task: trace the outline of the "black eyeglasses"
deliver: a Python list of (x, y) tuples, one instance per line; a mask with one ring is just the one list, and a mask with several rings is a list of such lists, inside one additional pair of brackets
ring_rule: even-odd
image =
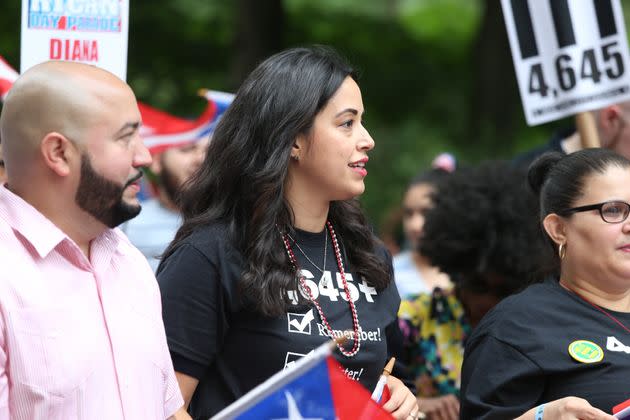
[(626, 220), (630, 212), (630, 204), (622, 201), (610, 201), (601, 203), (571, 208), (557, 213), (562, 216), (567, 216), (574, 213), (598, 209), (599, 212), (602, 219), (607, 223), (620, 223)]

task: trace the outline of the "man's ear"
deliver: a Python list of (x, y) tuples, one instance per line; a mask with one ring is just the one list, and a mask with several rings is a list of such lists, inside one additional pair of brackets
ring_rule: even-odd
[(551, 213), (546, 216), (543, 221), (543, 226), (545, 230), (552, 240), (558, 245), (562, 244), (566, 244), (567, 239), (565, 229), (565, 220), (561, 217), (554, 213)]
[(52, 132), (45, 135), (40, 144), (40, 151), (46, 165), (48, 167), (59, 176), (66, 176), (70, 173), (72, 160), (76, 158), (79, 154), (76, 146), (71, 141), (61, 134), (56, 132)]
[[(600, 110), (598, 114), (598, 125), (601, 131), (601, 135), (605, 137), (599, 140), (605, 143), (614, 137), (622, 129), (624, 124), (623, 117), (623, 111), (620, 106), (615, 104), (616, 105), (610, 105)], [(602, 145), (608, 147), (607, 143)]]

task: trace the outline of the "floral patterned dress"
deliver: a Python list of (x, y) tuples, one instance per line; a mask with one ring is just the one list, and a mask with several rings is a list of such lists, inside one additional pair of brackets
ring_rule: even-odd
[(464, 342), (470, 331), (470, 326), (465, 317), (463, 308), (451, 289), (447, 290), (437, 288), (431, 293), (424, 293), (410, 297), (402, 301), (399, 311), (399, 325), (404, 337), (404, 362), (410, 370), (415, 379), (419, 397), (433, 397), (449, 394), (459, 395), (460, 376), (464, 350)]

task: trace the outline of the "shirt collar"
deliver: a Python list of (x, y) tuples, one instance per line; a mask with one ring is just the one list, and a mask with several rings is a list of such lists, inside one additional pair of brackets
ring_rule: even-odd
[[(30, 204), (17, 195), (12, 192), (4, 185), (0, 187), (0, 219), (5, 219), (8, 224), (16, 231), (20, 233), (34, 248), (42, 259), (45, 257), (63, 241), (67, 240), (74, 243), (68, 236), (51, 221)], [(105, 232), (97, 237), (94, 242), (100, 242), (104, 240), (107, 243), (112, 244), (111, 248), (116, 249), (119, 241), (119, 236), (111, 229), (107, 229)]]

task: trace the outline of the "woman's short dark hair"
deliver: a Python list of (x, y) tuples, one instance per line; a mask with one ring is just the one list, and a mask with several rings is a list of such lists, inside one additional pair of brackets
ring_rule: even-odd
[(608, 149), (602, 148), (588, 148), (566, 155), (559, 152), (551, 152), (543, 154), (530, 165), (528, 172), (528, 178), (531, 189), (539, 196), (540, 204), (540, 217), (541, 221), (549, 214), (561, 212), (572, 207), (583, 194), (586, 179), (592, 174), (602, 174), (611, 166), (617, 166), (625, 168), (630, 166), (629, 160)]
[[(347, 77), (356, 78), (356, 72), (334, 50), (321, 46), (304, 48), (293, 48), (274, 55), (262, 62), (245, 80), (216, 128), (205, 159), (200, 168), (186, 184), (179, 201), (183, 216), (183, 224), (165, 254), (166, 258), (198, 227), (218, 221), (228, 224), (233, 241), (246, 258), (246, 265), (240, 286), (242, 297), (257, 310), (267, 315), (281, 314), (288, 303), (285, 291), (297, 289), (296, 276), (283, 247), (279, 231), (294, 233), (292, 209), (284, 197), (284, 184), (288, 171), (291, 150), (298, 134), (308, 134), (316, 116), (325, 106)], [(374, 255), (375, 245), (372, 234), (357, 200), (331, 202), (329, 217), (340, 237), (353, 246), (345, 246), (353, 269), (378, 289), (388, 285), (390, 276), (383, 262)]]
[(549, 251), (544, 245), (544, 239), (540, 231), (537, 218), (538, 206), (537, 199), (527, 186), (525, 170), (503, 161), (489, 161), (473, 167), (460, 168), (438, 183), (433, 198), (433, 207), (427, 211), (419, 251), (444, 273), (448, 274), (458, 287), (503, 297), (549, 275), (550, 261)]

